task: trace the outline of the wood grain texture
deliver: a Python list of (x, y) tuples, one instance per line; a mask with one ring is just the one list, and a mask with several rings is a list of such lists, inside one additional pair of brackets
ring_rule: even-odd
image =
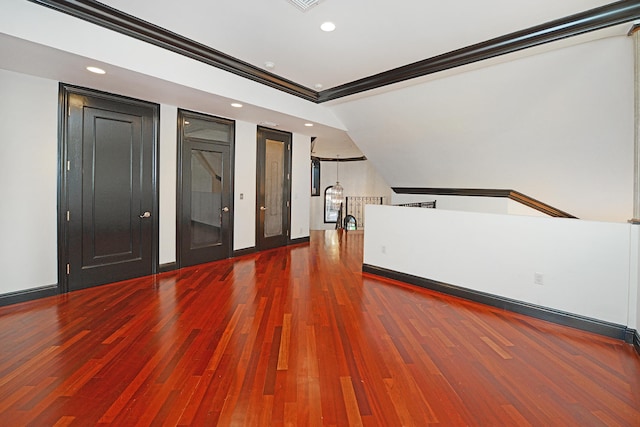
[(309, 244), (280, 248), (231, 259), (0, 308), (0, 426), (67, 426), (82, 425), (361, 426), (499, 426), (596, 426), (605, 425), (638, 426), (640, 422), (640, 358), (630, 344), (362, 273), (362, 232), (313, 232)]

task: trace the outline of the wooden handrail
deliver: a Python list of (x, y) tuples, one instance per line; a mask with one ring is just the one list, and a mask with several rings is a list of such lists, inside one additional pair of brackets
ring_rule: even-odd
[(507, 189), (476, 189), (454, 188), (433, 188), (411, 187), (392, 187), (393, 191), (398, 194), (417, 194), (440, 195), (462, 196), (481, 197), (501, 197), (508, 198), (536, 210), (553, 217), (568, 218), (578, 218), (572, 215), (526, 195), (516, 191)]

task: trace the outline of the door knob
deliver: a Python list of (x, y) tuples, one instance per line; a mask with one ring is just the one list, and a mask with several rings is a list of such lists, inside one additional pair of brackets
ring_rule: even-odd
[(151, 217), (151, 213), (148, 211), (147, 211), (142, 214), (138, 216), (141, 218), (147, 218)]
[(262, 206), (260, 208), (261, 211), (265, 211), (268, 209), (266, 207)]
[(229, 208), (225, 206), (225, 207), (222, 208), (223, 213), (224, 212), (228, 212), (229, 210)]

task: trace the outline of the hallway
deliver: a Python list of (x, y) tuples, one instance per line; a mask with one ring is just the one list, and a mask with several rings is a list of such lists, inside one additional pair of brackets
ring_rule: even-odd
[(323, 426), (478, 425), (587, 426), (606, 425), (637, 426), (640, 419), (640, 357), (629, 344), (361, 273), (363, 232), (312, 232), (310, 243), (275, 249), (231, 259), (0, 308), (0, 419), (2, 425), (120, 425)]

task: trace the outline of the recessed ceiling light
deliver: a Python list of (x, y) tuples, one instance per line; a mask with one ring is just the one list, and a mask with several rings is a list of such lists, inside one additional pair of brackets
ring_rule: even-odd
[(274, 69), (275, 67), (275, 63), (271, 61), (268, 61), (264, 63), (265, 68), (270, 69)]
[(320, 27), (323, 31), (328, 32), (334, 31), (336, 27), (334, 23), (332, 22), (324, 22)]
[(317, 90), (321, 90), (323, 87), (323, 85), (319, 83), (318, 83), (314, 85), (314, 88)]
[(231, 103), (231, 106), (235, 108), (240, 108), (244, 106), (240, 103)]
[(305, 123), (304, 126), (308, 127), (312, 127), (314, 126), (313, 123)]
[(86, 67), (86, 69), (93, 73), (100, 74), (104, 74), (106, 73), (105, 70), (102, 69), (97, 67), (91, 66)]

